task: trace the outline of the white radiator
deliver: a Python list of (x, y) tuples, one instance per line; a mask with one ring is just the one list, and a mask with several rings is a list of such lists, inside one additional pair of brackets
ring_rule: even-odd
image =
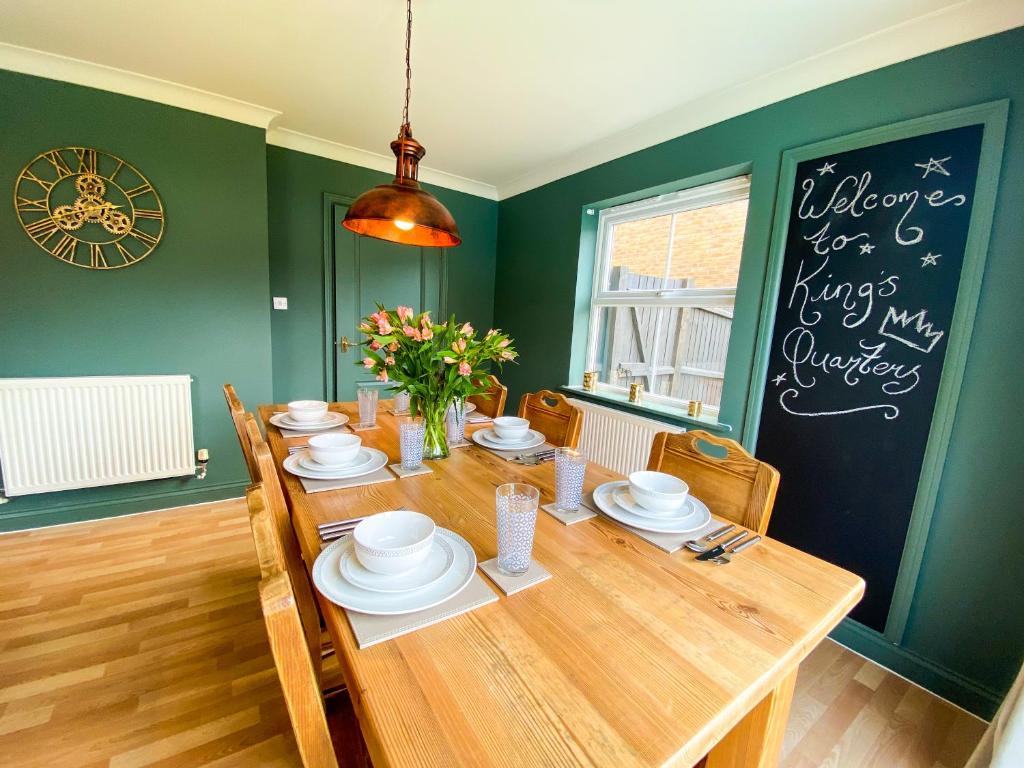
[(6, 496), (15, 496), (195, 474), (191, 397), (191, 379), (188, 375), (99, 377), (0, 379), (0, 459)]
[(584, 411), (584, 419), (579, 448), (591, 461), (624, 475), (628, 473), (646, 468), (651, 445), (657, 432), (681, 433), (685, 430), (682, 428), (578, 399), (569, 399), (570, 403)]

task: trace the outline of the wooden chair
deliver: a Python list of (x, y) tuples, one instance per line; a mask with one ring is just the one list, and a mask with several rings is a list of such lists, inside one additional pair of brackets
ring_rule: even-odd
[(223, 386), (223, 390), (230, 414), (249, 474), (251, 482), (258, 482), (255, 471), (255, 466), (249, 440), (246, 434), (245, 427), (246, 412), (232, 385), (228, 383)]
[[(735, 441), (717, 437), (700, 429), (677, 434), (659, 433), (655, 436), (649, 455), (648, 469), (665, 472), (676, 476), (687, 482), (693, 495), (703, 501), (716, 516), (745, 526), (762, 535), (766, 532), (773, 507), (780, 476), (774, 467), (756, 459)], [(715, 447), (722, 456), (718, 457), (701, 448), (702, 444)]]
[(507, 396), (507, 387), (501, 384), (497, 377), (492, 374), (487, 377), (484, 383), (490, 383), (490, 387), (485, 394), (470, 396), (467, 400), (477, 406), (477, 413), (494, 418), (503, 415)]
[(274, 523), (262, 487), (258, 484), (251, 487), (247, 494), (251, 523), (259, 557), (262, 577), (259, 587), (260, 601), (272, 654), (302, 762), (308, 768), (338, 768), (338, 753), (346, 757), (342, 764), (354, 766), (369, 766), (368, 754), (347, 696), (329, 702), (320, 690), (314, 663), (316, 656), (311, 655), (306, 640), (305, 629), (292, 579), (287, 571), (275, 568), (274, 562), (284, 554), (277, 550), (278, 542)]
[(581, 431), (583, 419), (582, 411), (569, 403), (563, 395), (545, 389), (535, 393), (524, 394), (520, 400), (518, 416), (527, 419), (531, 422), (531, 428), (541, 432), (550, 444), (561, 447), (577, 448)]
[[(252, 415), (248, 413), (245, 427), (256, 467), (258, 493), (263, 497), (262, 505), (266, 507), (272, 523), (273, 545), (261, 543), (254, 527), (253, 533), (262, 572), (266, 560), (266, 572), (281, 570), (290, 576), (307, 643), (317, 677), (323, 686), (322, 659), (333, 653), (333, 647), (321, 630), (321, 617), (310, 579), (295, 532), (270, 448), (264, 440)], [(325, 686), (326, 690), (343, 689), (343, 686)]]

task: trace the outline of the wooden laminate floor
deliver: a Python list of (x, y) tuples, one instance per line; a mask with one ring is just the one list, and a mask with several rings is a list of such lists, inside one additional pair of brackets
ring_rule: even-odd
[[(88, 768), (95, 766), (300, 766), (266, 639), (256, 591), (258, 573), (244, 504), (235, 501), (0, 536), (0, 761), (5, 767)], [(986, 727), (980, 721), (827, 640), (801, 667), (781, 764), (784, 768), (839, 767), (959, 768)]]

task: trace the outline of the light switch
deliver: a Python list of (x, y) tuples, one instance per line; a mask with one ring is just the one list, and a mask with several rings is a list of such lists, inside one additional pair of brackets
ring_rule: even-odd
[(274, 296), (273, 299), (273, 308), (276, 310), (288, 310), (288, 301), (287, 297), (278, 297)]

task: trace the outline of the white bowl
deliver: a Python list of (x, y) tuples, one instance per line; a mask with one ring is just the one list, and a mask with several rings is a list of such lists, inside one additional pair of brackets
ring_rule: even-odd
[(528, 434), (530, 423), (527, 419), (516, 417), (506, 417), (504, 416), (493, 419), (493, 429), (499, 439), (509, 441), (518, 441), (524, 439)]
[(431, 548), (436, 526), (429, 516), (416, 512), (400, 510), (375, 514), (358, 523), (353, 531), (356, 557), (363, 566), (372, 572), (389, 575), (404, 573), (414, 568), (425, 560)]
[(321, 434), (309, 438), (308, 443), (311, 456), (317, 463), (330, 467), (339, 467), (352, 463), (358, 455), (361, 445), (361, 437), (351, 434)]
[(293, 421), (306, 423), (321, 421), (325, 419), (329, 405), (324, 401), (312, 400), (296, 400), (288, 403), (288, 415)]
[(654, 512), (671, 512), (683, 506), (688, 496), (689, 489), (688, 484), (675, 476), (660, 472), (652, 471), (640, 471), (629, 474), (630, 492), (638, 504)]

